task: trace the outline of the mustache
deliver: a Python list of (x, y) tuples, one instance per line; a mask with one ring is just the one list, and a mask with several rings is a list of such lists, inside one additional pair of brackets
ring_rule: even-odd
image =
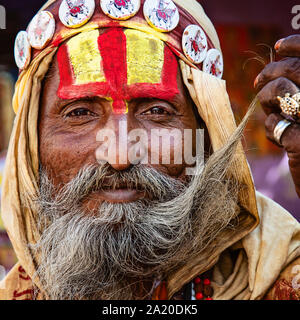
[[(209, 257), (224, 240), (222, 232), (226, 229), (231, 230), (239, 223), (238, 215), (242, 209), (239, 204), (239, 192), (243, 186), (235, 177), (231, 169), (236, 158), (235, 152), (246, 123), (244, 119), (239, 127), (224, 147), (213, 153), (206, 162), (204, 169), (200, 166), (196, 167), (196, 173), (187, 184), (163, 174), (150, 167), (137, 165), (123, 171), (118, 172), (107, 164), (83, 168), (74, 179), (57, 192), (48, 178), (45, 170), (40, 172), (40, 194), (36, 202), (38, 206), (38, 220), (41, 237), (36, 244), (29, 245), (39, 258), (37, 271), (35, 277), (40, 277), (44, 293), (51, 299), (109, 299), (120, 300), (141, 298), (140, 291), (146, 280), (154, 284), (156, 280), (163, 279), (190, 261), (197, 260), (201, 264)], [(105, 188), (119, 188), (123, 187), (142, 188), (157, 195), (157, 201), (141, 200), (131, 203), (114, 203), (105, 202), (100, 204), (96, 215), (88, 215), (78, 202), (94, 190)], [(175, 189), (184, 190), (176, 195)], [(164, 197), (173, 199), (163, 202)], [(145, 297), (151, 297), (150, 290)], [(116, 223), (120, 226), (115, 230)]]
[[(63, 203), (67, 201), (71, 198), (76, 198), (78, 203), (95, 192), (103, 190), (133, 189), (145, 193), (151, 200), (162, 201), (167, 201), (172, 199), (187, 188), (190, 181), (189, 177), (184, 181), (168, 176), (151, 167), (139, 164), (122, 171), (115, 170), (110, 164), (106, 163), (105, 164), (85, 166), (79, 170), (78, 174), (71, 180), (60, 188), (59, 193), (57, 190), (53, 190), (54, 199), (60, 203)], [(47, 175), (45, 175), (46, 170), (40, 167), (40, 179), (41, 193), (43, 194), (43, 186), (48, 185), (49, 179)]]

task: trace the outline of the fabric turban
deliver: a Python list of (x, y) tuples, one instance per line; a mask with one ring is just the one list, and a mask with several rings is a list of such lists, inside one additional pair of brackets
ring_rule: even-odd
[[(236, 125), (227, 93), (225, 81), (202, 71), (199, 67), (186, 58), (182, 50), (181, 41), (184, 29), (191, 24), (199, 25), (206, 33), (209, 47), (221, 50), (217, 34), (211, 22), (205, 14), (200, 4), (193, 0), (174, 0), (179, 9), (180, 17), (179, 25), (172, 32), (160, 32), (149, 25), (143, 16), (142, 12), (127, 20), (113, 20), (102, 13), (96, 0), (96, 9), (94, 15), (89, 22), (78, 28), (68, 28), (59, 21), (58, 10), (61, 1), (50, 1), (46, 3), (41, 10), (51, 11), (56, 21), (55, 33), (51, 42), (41, 50), (33, 49), (31, 62), (28, 67), (20, 72), (16, 86), (13, 101), (13, 106), (16, 113), (16, 117), (8, 151), (2, 196), (2, 214), (4, 223), (20, 263), (32, 278), (39, 263), (39, 257), (34, 255), (28, 247), (28, 243), (34, 243), (38, 240), (40, 235), (37, 228), (37, 216), (31, 199), (38, 193), (39, 170), (38, 125), (39, 103), (42, 86), (42, 81), (47, 72), (55, 54), (65, 40), (70, 39), (79, 34), (83, 34), (97, 29), (121, 27), (143, 32), (145, 36), (150, 35), (165, 43), (178, 57), (184, 82), (199, 112), (207, 127), (214, 152), (223, 147), (236, 129)], [(259, 223), (255, 191), (251, 174), (241, 144), (237, 150), (235, 159), (231, 169), (231, 175), (245, 186), (240, 190), (239, 203), (245, 209), (240, 218), (240, 225), (234, 230), (225, 230), (221, 237), (222, 241), (214, 244), (216, 248), (213, 255), (209, 256), (202, 255), (197, 261), (190, 261), (188, 270), (179, 270), (170, 275), (168, 286), (170, 296), (182, 287), (182, 278), (193, 278), (194, 272), (206, 271), (217, 262), (220, 253), (252, 231)]]

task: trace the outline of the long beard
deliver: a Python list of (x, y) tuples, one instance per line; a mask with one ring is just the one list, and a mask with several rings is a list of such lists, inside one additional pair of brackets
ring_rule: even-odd
[[(39, 267), (36, 274), (43, 284), (43, 290), (49, 299), (113, 299), (117, 300), (150, 298), (155, 281), (160, 279), (209, 248), (211, 244), (225, 228), (234, 226), (235, 220), (240, 210), (238, 204), (238, 193), (241, 186), (236, 180), (227, 176), (239, 138), (239, 134), (224, 148), (209, 158), (204, 169), (197, 167), (197, 174), (186, 184), (162, 174), (151, 168), (137, 165), (125, 172), (116, 172), (108, 165), (84, 168), (74, 179), (58, 192), (49, 180), (45, 171), (41, 171), (40, 180), (40, 195), (37, 201), (41, 237), (37, 244), (30, 246), (40, 254)], [(115, 204), (103, 201), (95, 212), (88, 212), (82, 208), (82, 201), (90, 194), (104, 185), (114, 189), (125, 182), (130, 186), (141, 189), (152, 197), (129, 203)], [(151, 286), (143, 286), (146, 282)]]

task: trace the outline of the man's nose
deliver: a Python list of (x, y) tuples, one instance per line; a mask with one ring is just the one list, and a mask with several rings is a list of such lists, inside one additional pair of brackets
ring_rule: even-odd
[(124, 118), (113, 118), (108, 120), (105, 127), (98, 132), (97, 137), (97, 141), (100, 142), (100, 145), (96, 152), (97, 161), (101, 163), (105, 162), (110, 164), (114, 169), (120, 171), (128, 169), (132, 165), (137, 163), (137, 160), (134, 155), (129, 156), (129, 151), (132, 147), (132, 143), (129, 138), (129, 130), (127, 118), (123, 117)]

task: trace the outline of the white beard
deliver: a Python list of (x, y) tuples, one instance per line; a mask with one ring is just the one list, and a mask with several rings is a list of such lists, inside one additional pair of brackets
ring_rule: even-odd
[[(175, 269), (180, 267), (191, 257), (201, 254), (218, 235), (225, 228), (235, 219), (240, 210), (237, 204), (239, 185), (225, 177), (237, 143), (232, 143), (209, 159), (202, 173), (194, 176), (190, 183), (185, 185), (150, 168), (136, 166), (128, 173), (114, 172), (114, 187), (119, 179), (144, 186), (145, 190), (153, 195), (153, 201), (145, 199), (130, 203), (115, 204), (103, 202), (95, 213), (89, 214), (82, 207), (82, 200), (101, 183), (110, 169), (108, 165), (99, 168), (91, 167), (81, 170), (77, 177), (57, 193), (49, 180), (45, 172), (41, 171), (40, 188), (40, 196), (37, 200), (42, 236), (38, 243), (30, 247), (39, 252), (41, 257), (39, 268), (36, 274), (40, 279), (47, 297), (51, 299), (113, 299), (117, 300), (149, 298), (152, 288), (143, 289), (144, 297), (137, 293), (137, 288), (142, 287), (144, 282), (148, 281), (153, 284), (155, 280), (162, 278)], [(196, 169), (201, 172), (201, 168)]]

